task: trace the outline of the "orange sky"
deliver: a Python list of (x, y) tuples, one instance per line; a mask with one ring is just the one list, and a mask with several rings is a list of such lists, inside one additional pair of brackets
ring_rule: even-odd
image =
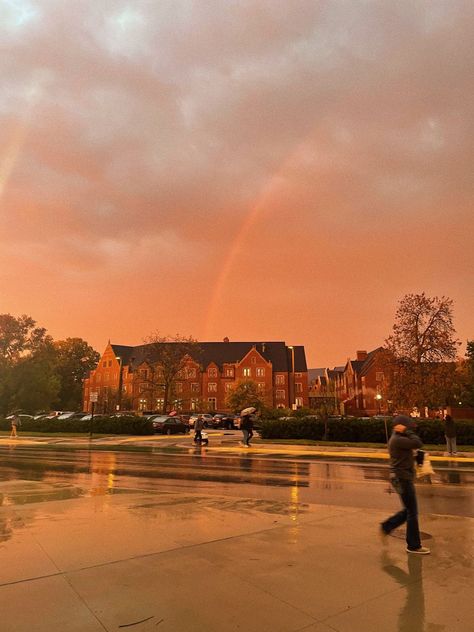
[(276, 340), (305, 345), (310, 367), (341, 364), (358, 349), (374, 349), (389, 335), (398, 301), (409, 291), (452, 297), (459, 339), (474, 338), (473, 246), (474, 3), (461, 0), (346, 2), (257, 0), (236, 2), (212, 1), (85, 0), (81, 2), (18, 0), (0, 3), (0, 313), (30, 314), (56, 338), (80, 335), (101, 351), (109, 338), (120, 344), (139, 344), (151, 332), (193, 334), (197, 339)]

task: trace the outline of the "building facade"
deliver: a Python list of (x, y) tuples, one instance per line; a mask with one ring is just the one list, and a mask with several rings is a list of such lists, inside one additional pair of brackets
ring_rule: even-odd
[[(254, 382), (263, 399), (269, 407), (294, 408), (308, 406), (308, 377), (304, 346), (288, 346), (283, 342), (232, 342), (225, 338), (223, 342), (205, 342), (191, 345), (173, 382), (173, 391), (169, 399), (173, 408), (183, 411), (228, 411), (227, 398), (231, 391), (242, 381), (250, 380)], [(163, 386), (159, 383), (160, 367), (154, 352), (157, 344), (132, 347), (108, 343), (97, 366), (83, 382), (83, 410), (91, 411), (92, 400), (97, 399), (96, 410), (102, 412), (124, 409), (139, 411), (161, 411), (164, 405)], [(166, 342), (158, 344), (171, 345), (176, 343)]]
[(391, 403), (387, 398), (387, 377), (384, 370), (383, 359), (383, 348), (380, 347), (370, 352), (357, 350), (355, 359), (348, 359), (344, 367), (336, 367), (332, 370), (328, 369), (315, 369), (315, 375), (310, 384), (309, 395), (310, 406), (316, 408), (324, 402), (328, 407), (333, 402), (335, 413), (344, 415), (363, 416), (372, 416), (378, 414), (386, 414), (391, 411)]

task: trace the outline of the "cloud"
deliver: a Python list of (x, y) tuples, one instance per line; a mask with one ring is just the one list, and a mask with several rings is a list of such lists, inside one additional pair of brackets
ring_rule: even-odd
[[(0, 240), (3, 250), (2, 290), (8, 306), (18, 305), (15, 266), (7, 253), (22, 247), (27, 267), (36, 264), (49, 279), (71, 278), (100, 288), (100, 273), (108, 279), (111, 296), (121, 293), (120, 277), (144, 289), (156, 284), (156, 265), (166, 276), (168, 289), (183, 306), (190, 277), (206, 304), (233, 242), (248, 214), (258, 209), (253, 229), (245, 237), (219, 301), (222, 315), (241, 290), (255, 295), (255, 307), (248, 310), (247, 330), (262, 313), (270, 329), (297, 333), (289, 324), (284, 299), (276, 300), (265, 280), (277, 273), (279, 293), (290, 298), (309, 323), (320, 302), (308, 300), (306, 291), (321, 274), (326, 293), (332, 284), (349, 299), (343, 308), (360, 312), (353, 283), (368, 301), (376, 274), (383, 274), (393, 293), (402, 293), (418, 283), (451, 294), (440, 262), (443, 251), (461, 279), (472, 259), (456, 253), (470, 249), (468, 225), (472, 226), (473, 76), (472, 34), (474, 7), (469, 1), (392, 2), (256, 2), (113, 0), (66, 3), (61, 0), (4, 0), (0, 5), (0, 78), (4, 87), (0, 99)], [(399, 265), (385, 254), (392, 246), (410, 252), (412, 278), (399, 282)], [(239, 317), (229, 307), (225, 325), (215, 322), (213, 336), (232, 329), (242, 336)], [(199, 335), (207, 317), (201, 315), (185, 329)], [(429, 243), (431, 251), (422, 253), (429, 266), (415, 262), (421, 245)], [(241, 264), (247, 257), (259, 264), (254, 268)], [(316, 328), (331, 327), (321, 315)], [(27, 305), (31, 312), (39, 308), (36, 298)], [(430, 279), (430, 269), (440, 275), (438, 284)], [(292, 262), (300, 261), (296, 283)], [(349, 317), (339, 317), (346, 328), (352, 326)], [(45, 320), (56, 320), (41, 306)], [(455, 286), (461, 301), (467, 292)], [(354, 335), (368, 335), (361, 326)], [(383, 289), (386, 300), (397, 300)]]

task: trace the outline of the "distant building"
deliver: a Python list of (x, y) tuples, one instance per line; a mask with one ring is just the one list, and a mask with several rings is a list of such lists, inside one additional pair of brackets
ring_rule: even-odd
[(355, 359), (348, 359), (345, 365), (332, 369), (310, 369), (308, 373), (313, 376), (310, 384), (309, 399), (311, 408), (318, 408), (323, 404), (329, 407), (334, 406), (334, 411), (341, 414), (359, 416), (370, 416), (380, 413), (387, 413), (391, 407), (391, 403), (387, 399), (387, 380), (382, 363), (383, 348), (380, 347), (368, 353), (366, 350), (357, 351)]
[[(174, 383), (173, 407), (182, 411), (229, 410), (226, 402), (229, 392), (242, 380), (254, 380), (268, 406), (286, 408), (308, 406), (308, 376), (304, 346), (287, 346), (285, 342), (230, 342), (227, 338), (222, 342), (203, 342), (191, 347), (184, 366)], [(157, 366), (152, 352), (155, 345), (124, 346), (109, 343), (106, 348), (97, 366), (83, 382), (83, 410), (91, 411), (91, 392), (97, 397), (96, 411), (110, 411), (116, 408), (126, 408), (137, 411), (161, 411), (163, 406), (163, 398), (158, 389), (151, 390), (148, 383), (149, 372)], [(175, 344), (168, 342), (160, 344)]]

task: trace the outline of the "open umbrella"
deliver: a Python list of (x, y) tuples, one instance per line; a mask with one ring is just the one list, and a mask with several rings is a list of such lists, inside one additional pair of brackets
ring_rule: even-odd
[(244, 416), (252, 414), (256, 412), (256, 408), (254, 407), (250, 407), (243, 409), (241, 412), (241, 416)]

